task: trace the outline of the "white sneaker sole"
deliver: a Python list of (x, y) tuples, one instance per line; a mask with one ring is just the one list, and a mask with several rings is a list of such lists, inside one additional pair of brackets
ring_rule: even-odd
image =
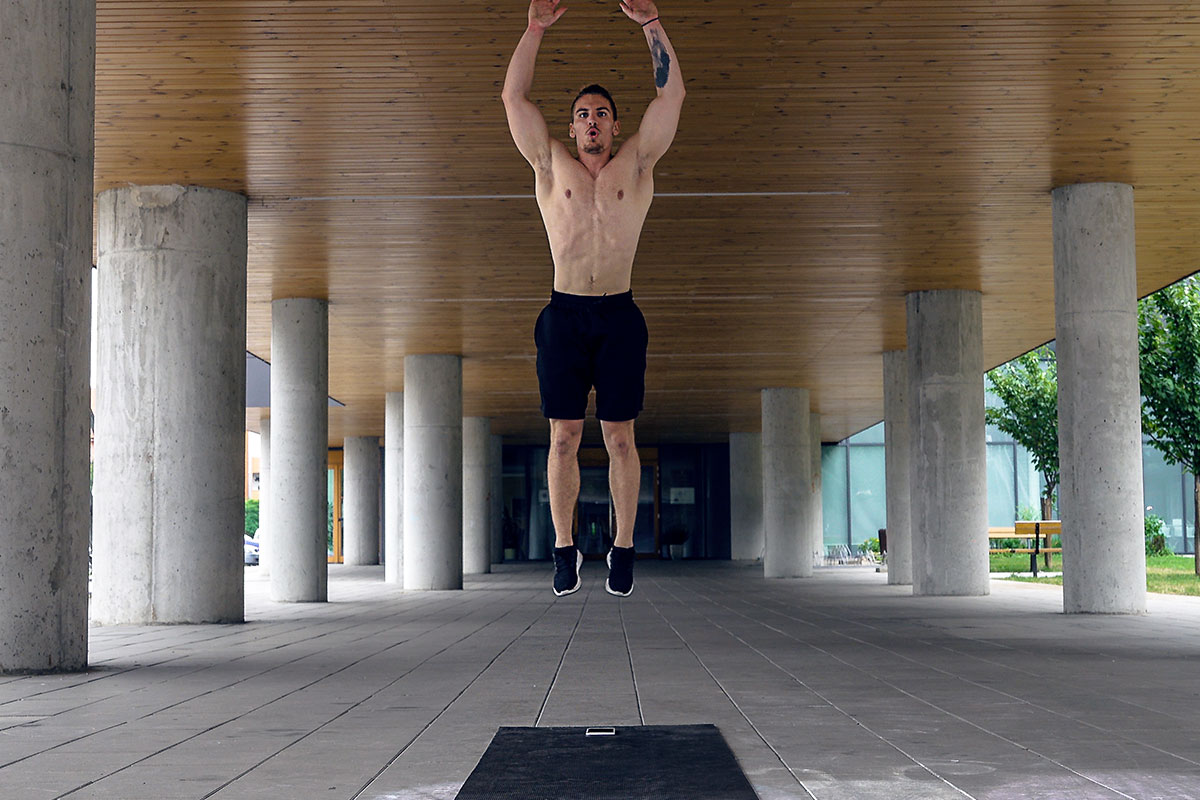
[(580, 574), (580, 571), (584, 558), (582, 553), (577, 551), (577, 581), (574, 587), (560, 592), (555, 589), (554, 592), (555, 596), (560, 597), (566, 596), (577, 592), (581, 587), (582, 583)]
[[(631, 595), (635, 585), (632, 581), (628, 592), (623, 593), (613, 590), (609, 584), (606, 577), (605, 586), (605, 591), (614, 596), (621, 597), (627, 597)], [(611, 548), (606, 558), (606, 563), (611, 571), (611, 558), (612, 552)]]

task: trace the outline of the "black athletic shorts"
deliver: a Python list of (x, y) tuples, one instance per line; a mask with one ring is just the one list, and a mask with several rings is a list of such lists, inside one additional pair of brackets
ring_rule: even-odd
[(648, 333), (644, 317), (633, 301), (632, 291), (614, 295), (587, 296), (555, 292), (537, 319), (534, 336), (537, 347), (537, 366), (542, 412), (546, 418), (573, 420), (584, 419), (590, 390), (596, 388), (596, 418), (608, 421), (626, 421), (636, 418), (643, 406)]

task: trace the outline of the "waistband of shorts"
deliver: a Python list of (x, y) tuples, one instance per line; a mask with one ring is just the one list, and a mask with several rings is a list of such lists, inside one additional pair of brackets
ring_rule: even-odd
[(554, 305), (578, 308), (588, 308), (592, 309), (616, 307), (633, 304), (632, 289), (622, 293), (601, 295), (579, 295), (552, 291), (550, 302)]

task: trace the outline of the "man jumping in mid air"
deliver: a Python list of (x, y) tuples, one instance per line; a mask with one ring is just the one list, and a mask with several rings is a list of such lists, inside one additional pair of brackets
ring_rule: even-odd
[(550, 420), (551, 438), (548, 473), (551, 513), (556, 535), (554, 592), (559, 597), (579, 590), (582, 556), (572, 542), (572, 520), (580, 484), (577, 454), (583, 430), (589, 391), (596, 387), (596, 410), (610, 460), (609, 478), (618, 529), (608, 559), (607, 592), (626, 597), (633, 591), (633, 530), (640, 485), (640, 464), (634, 441), (634, 420), (643, 407), (647, 328), (630, 290), (633, 262), (644, 219), (653, 198), (652, 169), (674, 139), (685, 92), (675, 53), (651, 0), (622, 0), (620, 10), (643, 29), (651, 53), (657, 96), (648, 106), (639, 129), (614, 155), (611, 147), (620, 129), (616, 105), (607, 90), (595, 84), (585, 87), (573, 101), (568, 136), (577, 142), (578, 159), (571, 156), (566, 146), (550, 135), (544, 118), (529, 98), (537, 52), (545, 31), (565, 13), (558, 0), (531, 0), (527, 28), (510, 61), (502, 95), (513, 140), (535, 171), (537, 200), (548, 235), (554, 266), (554, 292), (536, 322), (537, 367), (543, 414)]

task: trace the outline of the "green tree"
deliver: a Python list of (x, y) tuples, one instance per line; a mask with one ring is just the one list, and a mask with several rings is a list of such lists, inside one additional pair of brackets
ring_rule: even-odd
[(986, 422), (997, 427), (1030, 452), (1036, 469), (1041, 473), (1044, 485), (1041, 499), (1042, 519), (1052, 519), (1054, 498), (1059, 482), (1058, 424), (1057, 403), (1057, 367), (1055, 353), (1044, 345), (986, 373), (992, 391), (1003, 405), (986, 409)]
[[(1193, 474), (1194, 496), (1200, 501), (1200, 480), (1195, 477), (1200, 466), (1200, 285), (1194, 276), (1146, 297), (1139, 304), (1139, 340), (1143, 430), (1168, 463), (1179, 464)], [(1194, 570), (1200, 576), (1200, 548), (1194, 547), (1200, 539), (1195, 522), (1200, 521), (1200, 502), (1198, 502), (1193, 527)]]

